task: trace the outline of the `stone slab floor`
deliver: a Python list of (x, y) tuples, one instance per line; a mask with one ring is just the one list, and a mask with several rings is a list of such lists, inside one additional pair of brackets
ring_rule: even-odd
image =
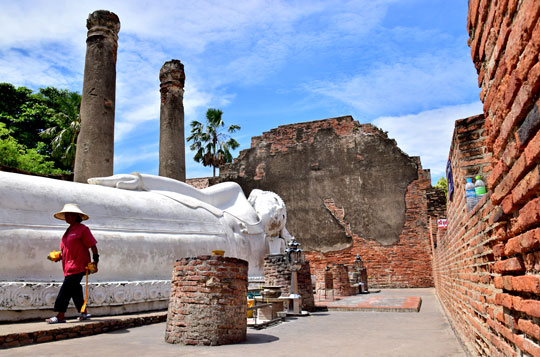
[(32, 345), (4, 350), (0, 350), (0, 356), (173, 356), (330, 356), (334, 357), (357, 356), (466, 356), (443, 313), (433, 288), (425, 289), (384, 289), (379, 293), (389, 297), (393, 296), (420, 296), (422, 300), (421, 312), (383, 312), (341, 311), (318, 312), (307, 317), (291, 318), (286, 322), (261, 330), (248, 329), (247, 341), (241, 344), (210, 347), (171, 345), (164, 342), (165, 323), (161, 323), (122, 330), (81, 338)]

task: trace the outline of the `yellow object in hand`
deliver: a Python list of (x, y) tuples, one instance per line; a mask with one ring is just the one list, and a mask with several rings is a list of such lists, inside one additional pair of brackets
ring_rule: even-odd
[(56, 262), (60, 260), (61, 258), (61, 253), (62, 252), (53, 250), (53, 251), (50, 252), (48, 257), (51, 261)]
[(96, 271), (96, 267), (95, 263), (91, 262), (89, 264), (88, 262), (87, 268), (86, 268), (90, 274), (95, 273)]

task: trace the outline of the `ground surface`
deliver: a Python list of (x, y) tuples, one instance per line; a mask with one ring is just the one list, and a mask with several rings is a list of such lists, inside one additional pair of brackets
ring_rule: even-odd
[(422, 301), (420, 312), (340, 311), (317, 312), (307, 317), (291, 318), (286, 322), (260, 330), (248, 329), (247, 340), (240, 344), (210, 347), (171, 345), (164, 341), (165, 323), (161, 323), (127, 329), (81, 338), (32, 345), (4, 350), (0, 350), (0, 356), (218, 356), (332, 356), (336, 357), (353, 356), (466, 356), (444, 315), (433, 289), (384, 289), (379, 294), (390, 300), (399, 296), (420, 296)]

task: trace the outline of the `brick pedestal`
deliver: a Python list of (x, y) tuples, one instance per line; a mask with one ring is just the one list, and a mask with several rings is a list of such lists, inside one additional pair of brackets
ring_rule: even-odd
[(247, 302), (246, 304), (248, 263), (241, 259), (219, 256), (200, 256), (195, 258), (182, 258), (175, 262), (173, 271), (165, 341), (169, 343), (179, 343), (189, 345), (220, 345), (243, 342), (246, 338), (247, 324)]
[[(282, 286), (282, 296), (287, 296), (290, 294), (291, 276), (291, 272), (285, 255), (281, 254), (276, 254), (272, 255), (267, 255), (264, 260), (264, 269), (265, 285), (272, 286)], [(314, 311), (315, 309), (313, 290), (311, 279), (311, 272), (309, 262), (305, 262), (298, 272), (298, 292), (302, 297), (302, 309), (308, 311)]]
[[(351, 291), (352, 295), (364, 292), (368, 292), (367, 268), (356, 268), (352, 267), (353, 271), (349, 271), (349, 282), (351, 287)], [(363, 287), (360, 287), (359, 283), (361, 283)]]
[(333, 276), (333, 283), (334, 291), (335, 295), (340, 296), (351, 296), (351, 290), (348, 276), (348, 272), (347, 267), (342, 264), (336, 264), (331, 269)]

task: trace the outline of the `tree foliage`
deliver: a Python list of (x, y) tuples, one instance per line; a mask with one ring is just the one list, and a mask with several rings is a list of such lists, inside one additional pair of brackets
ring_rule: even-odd
[[(50, 87), (40, 89), (37, 93), (32, 93), (31, 89), (24, 87), (16, 87), (8, 83), (0, 83), (0, 124), (3, 124), (1, 139), (2, 154), (1, 163), (4, 165), (37, 173), (58, 173), (72, 170), (74, 162), (76, 140), (80, 127), (80, 120), (79, 115), (81, 96), (77, 93)], [(15, 160), (14, 155), (19, 157)]]
[(445, 196), (448, 194), (447, 181), (445, 177), (441, 177), (436, 184), (435, 187), (438, 187), (444, 190)]
[(9, 130), (6, 128), (4, 123), (0, 123), (0, 164), (6, 166), (11, 167), (30, 172), (41, 174), (60, 174), (65, 171), (54, 167), (54, 162), (48, 159), (49, 157), (39, 153), (44, 150), (44, 144), (40, 142), (36, 148), (27, 148), (18, 143), (16, 139), (9, 135)]
[[(190, 145), (190, 149), (196, 152), (194, 158), (195, 161), (201, 163), (205, 166), (213, 166), (213, 176), (215, 177), (217, 168), (226, 163), (232, 162), (232, 154), (229, 152), (239, 147), (239, 143), (229, 135), (223, 132), (225, 124), (222, 118), (223, 113), (220, 109), (208, 108), (206, 115), (206, 124), (196, 121), (191, 121), (191, 134), (187, 139), (188, 142), (194, 142)], [(225, 130), (229, 133), (233, 133), (242, 128), (237, 125), (231, 125)]]

